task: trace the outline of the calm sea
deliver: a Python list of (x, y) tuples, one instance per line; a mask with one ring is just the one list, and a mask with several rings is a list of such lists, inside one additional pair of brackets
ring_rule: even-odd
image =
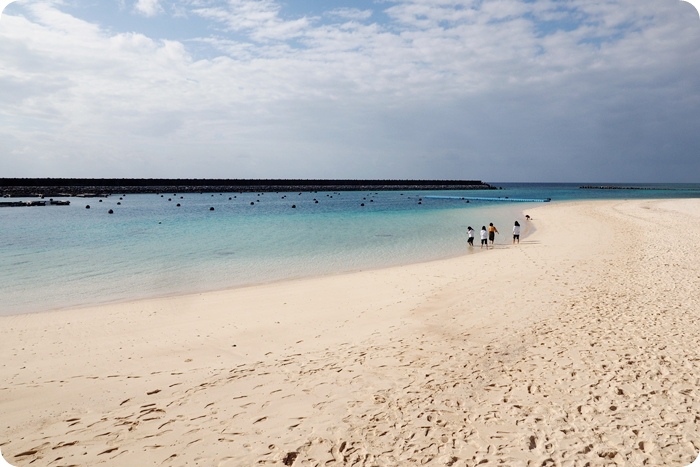
[[(529, 202), (464, 200), (459, 198), (490, 197), (538, 199), (551, 198), (553, 202), (578, 199), (631, 198), (700, 198), (700, 185), (642, 185), (644, 190), (582, 190), (578, 184), (529, 184), (493, 183), (502, 190), (460, 191), (237, 193), (181, 194), (177, 193), (113, 195), (107, 198), (68, 198), (71, 206), (22, 207), (0, 208), (0, 314), (6, 315), (165, 295), (205, 291), (287, 279), (405, 264), (472, 253), (466, 247), (466, 229), (469, 224), (477, 231), (477, 249), (479, 228), (492, 222), (502, 231), (496, 243), (510, 243), (511, 225), (536, 203)], [(443, 200), (432, 196), (454, 197)]]

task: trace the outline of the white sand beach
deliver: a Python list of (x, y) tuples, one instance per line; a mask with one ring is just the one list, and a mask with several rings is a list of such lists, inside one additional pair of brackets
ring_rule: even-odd
[(499, 465), (510, 466), (687, 466), (698, 456), (700, 446), (700, 199), (552, 203), (527, 211), (532, 221), (520, 221), (527, 236), (512, 246), (509, 226), (499, 226), (496, 249), (440, 261), (199, 294), (52, 312), (0, 317), (0, 450), (7, 461), (16, 466), (164, 465), (239, 466), (266, 465), (309, 466)]

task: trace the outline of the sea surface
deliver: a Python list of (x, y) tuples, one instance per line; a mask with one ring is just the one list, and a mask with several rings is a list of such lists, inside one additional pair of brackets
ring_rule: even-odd
[[(549, 199), (553, 202), (588, 199), (669, 198), (700, 198), (700, 185), (633, 185), (646, 189), (624, 190), (579, 189), (580, 184), (534, 184), (490, 183), (500, 190), (441, 191), (237, 193), (197, 193), (125, 194), (99, 198), (68, 198), (70, 206), (0, 207), (0, 315), (34, 312), (150, 297), (199, 292), (297, 278), (378, 268), (478, 253), (478, 230), (492, 221), (501, 230), (496, 244), (511, 244), (511, 225), (539, 202), (520, 202), (515, 199)], [(476, 249), (466, 247), (466, 229), (470, 224), (476, 231)], [(494, 202), (474, 199), (479, 197), (502, 199)], [(14, 198), (10, 201), (32, 200), (36, 198)]]

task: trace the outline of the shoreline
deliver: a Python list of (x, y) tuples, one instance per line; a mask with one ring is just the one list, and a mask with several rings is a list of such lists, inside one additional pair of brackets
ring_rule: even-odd
[[(400, 264), (379, 266), (355, 270), (342, 270), (334, 272), (282, 278), (265, 281), (227, 287), (187, 292), (177, 292), (139, 297), (119, 299), (65, 306), (59, 306), (33, 311), (12, 312), (5, 314), (0, 314), (0, 318), (30, 314), (57, 313), (76, 310), (93, 309), (111, 306), (125, 306), (147, 301), (184, 298), (206, 294), (231, 292), (237, 290), (265, 286), (272, 286), (283, 283), (318, 279), (326, 277), (334, 277), (404, 267), (417, 266), (434, 262), (446, 261), (469, 256), (478, 253), (482, 253), (487, 250), (479, 248), (478, 230), (475, 231), (474, 249), (452, 256), (447, 256), (435, 259), (418, 260)], [(528, 235), (532, 235), (537, 229), (533, 226), (528, 226), (529, 230), (523, 230), (521, 234), (521, 240), (526, 240)], [(496, 243), (495, 249), (507, 248), (513, 246), (511, 243)], [(512, 234), (508, 232), (508, 238), (512, 238)], [(490, 246), (489, 250), (495, 248)]]
[[(697, 455), (700, 437), (692, 414), (700, 411), (700, 381), (694, 375), (700, 352), (691, 345), (700, 329), (700, 319), (694, 317), (700, 298), (695, 283), (700, 275), (695, 248), (700, 232), (700, 199), (596, 201), (557, 203), (528, 209), (538, 230), (515, 246), (445, 260), (189, 295), (75, 309), (0, 317), (5, 360), (0, 367), (0, 409), (6, 416), (0, 435), (2, 454), (12, 465), (47, 464), (60, 457), (62, 463), (85, 465), (184, 465), (248, 465), (257, 463), (350, 465), (356, 463), (396, 465), (436, 461), (440, 465), (475, 465), (484, 460), (516, 465), (583, 462), (637, 465), (688, 465)], [(647, 234), (653, 224), (679, 232), (674, 238), (653, 238)]]
[[(0, 311), (0, 316), (6, 316), (65, 311), (75, 309), (83, 309), (103, 306), (125, 304), (137, 301), (172, 298), (226, 291), (298, 280), (341, 275), (388, 268), (407, 266), (451, 259), (470, 255), (479, 252), (479, 225), (475, 229), (475, 244), (472, 250), (467, 249), (467, 236), (466, 232), (467, 220), (463, 218), (463, 248), (457, 252), (447, 249), (442, 256), (430, 258), (405, 258), (395, 259), (389, 264), (383, 263), (360, 266), (345, 266), (341, 269), (328, 270), (328, 264), (323, 263), (324, 269), (313, 272), (305, 269), (277, 277), (248, 277), (245, 282), (236, 277), (230, 285), (224, 285), (219, 283), (203, 286), (196, 280), (199, 285), (185, 290), (138, 290), (114, 289), (110, 295), (97, 298), (91, 293), (83, 297), (83, 303), (66, 303), (65, 296), (67, 292), (63, 292), (58, 300), (45, 297), (40, 302), (32, 302), (28, 305), (18, 306), (19, 301), (15, 298)], [(497, 237), (497, 248), (510, 246), (511, 237), (510, 226), (503, 227), (501, 221), (507, 217), (512, 217), (520, 221), (526, 227), (524, 207), (519, 205), (511, 206), (504, 205), (489, 208), (497, 214), (493, 219), (506, 232)], [(523, 229), (521, 237), (525, 238), (535, 229), (534, 224)], [(467, 211), (465, 213), (473, 216), (473, 212)], [(454, 224), (447, 227), (454, 229)], [(87, 283), (88, 290), (91, 283)]]

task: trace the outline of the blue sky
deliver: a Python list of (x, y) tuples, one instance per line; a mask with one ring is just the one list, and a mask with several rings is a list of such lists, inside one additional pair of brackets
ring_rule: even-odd
[(493, 181), (650, 182), (700, 182), (700, 17), (692, 5), (678, 0), (382, 0), (378, 1), (310, 0), (18, 0), (7, 5), (0, 19), (0, 177), (440, 178)]

